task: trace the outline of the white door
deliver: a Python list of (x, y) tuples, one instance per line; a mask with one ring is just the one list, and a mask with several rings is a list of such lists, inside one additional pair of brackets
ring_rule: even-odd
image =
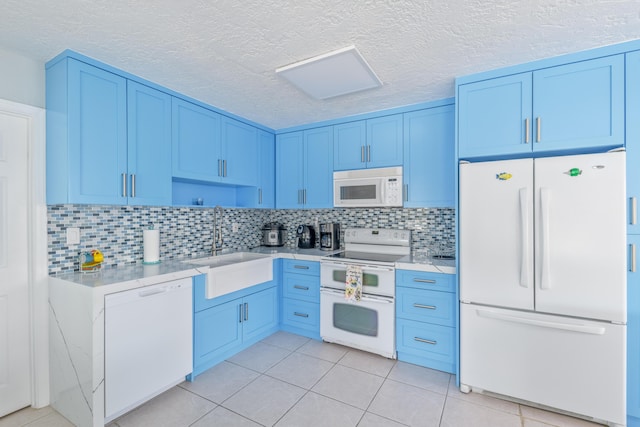
[(485, 162), (461, 164), (459, 168), (460, 252), (460, 297), (462, 301), (532, 310), (534, 298), (533, 259), (533, 159)]
[(536, 311), (626, 323), (626, 245), (625, 152), (609, 153), (555, 157), (535, 160), (536, 252)]
[(28, 173), (27, 150), (29, 139), (30, 122), (28, 117), (13, 114), (0, 110), (0, 416), (31, 405), (30, 341), (28, 273)]

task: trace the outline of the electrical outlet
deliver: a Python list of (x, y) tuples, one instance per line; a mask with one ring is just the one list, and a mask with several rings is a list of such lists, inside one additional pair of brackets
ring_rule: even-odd
[(239, 231), (239, 227), (238, 223), (232, 223), (232, 230), (233, 232), (237, 232)]
[(66, 241), (67, 245), (76, 245), (80, 244), (80, 228), (74, 227), (70, 227), (66, 229)]

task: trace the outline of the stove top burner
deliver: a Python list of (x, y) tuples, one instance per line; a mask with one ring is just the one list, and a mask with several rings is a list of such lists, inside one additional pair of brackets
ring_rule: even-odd
[(390, 254), (373, 253), (365, 252), (347, 251), (343, 251), (338, 253), (326, 256), (330, 258), (338, 259), (346, 261), (353, 260), (354, 262), (359, 261), (373, 261), (378, 262), (393, 263), (400, 259), (404, 257), (404, 255)]

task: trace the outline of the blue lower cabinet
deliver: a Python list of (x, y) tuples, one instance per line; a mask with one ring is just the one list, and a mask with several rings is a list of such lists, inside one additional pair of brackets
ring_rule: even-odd
[(451, 373), (456, 373), (457, 357), (457, 300), (455, 294), (455, 275), (398, 269), (396, 273), (396, 343), (398, 360)]
[(285, 259), (282, 262), (282, 301), (281, 330), (320, 340), (320, 263), (316, 261)]
[[(640, 235), (633, 235), (631, 234), (627, 236), (627, 242), (629, 246), (629, 265), (627, 275), (627, 425), (640, 427), (640, 272), (638, 268), (640, 260), (637, 256), (637, 250), (640, 245)], [(631, 258), (636, 255), (636, 259)]]
[(455, 373), (455, 340), (456, 338), (455, 329), (456, 328), (403, 319), (397, 319), (396, 324), (396, 332), (398, 360), (404, 361), (415, 364), (451, 373)]
[(191, 381), (199, 374), (278, 330), (278, 288), (274, 282), (267, 282), (209, 300), (205, 299), (206, 274), (194, 277), (194, 354), (193, 373), (187, 378)]

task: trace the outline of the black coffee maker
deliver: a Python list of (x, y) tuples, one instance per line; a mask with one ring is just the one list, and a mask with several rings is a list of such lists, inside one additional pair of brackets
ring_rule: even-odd
[(298, 248), (308, 249), (315, 247), (315, 241), (316, 237), (314, 228), (310, 225), (300, 225), (297, 229), (296, 233), (298, 241)]

